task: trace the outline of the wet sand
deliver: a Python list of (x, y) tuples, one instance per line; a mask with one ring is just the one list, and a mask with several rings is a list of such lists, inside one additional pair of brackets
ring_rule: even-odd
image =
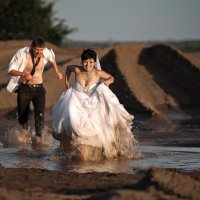
[(129, 199), (142, 200), (164, 199), (168, 200), (183, 199), (192, 199), (197, 200), (199, 199), (200, 185), (200, 172), (183, 173), (172, 169), (165, 169), (151, 168), (146, 171), (142, 171), (136, 174), (123, 174), (105, 173), (89, 172), (91, 173), (58, 172), (39, 169), (24, 169), (0, 168), (0, 199), (16, 199), (14, 200), (23, 199), (58, 199), (114, 199), (122, 199), (126, 200)]

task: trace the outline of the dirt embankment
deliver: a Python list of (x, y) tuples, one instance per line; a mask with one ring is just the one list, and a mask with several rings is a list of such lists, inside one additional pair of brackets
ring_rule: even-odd
[[(185, 54), (174, 47), (163, 44), (149, 46), (142, 44), (137, 44), (133, 45), (127, 44), (119, 45), (113, 49), (102, 59), (102, 63), (109, 66), (104, 68), (115, 76), (116, 80), (112, 87), (113, 91), (117, 94), (121, 102), (129, 109), (143, 111), (148, 111), (160, 115), (166, 115), (169, 111), (186, 112), (190, 115), (192, 111), (199, 112), (200, 105), (199, 102), (200, 95), (199, 91), (200, 87), (200, 62), (198, 63), (198, 54)], [(195, 56), (194, 63), (193, 61), (194, 55)]]
[[(110, 86), (121, 102), (130, 111), (137, 111), (147, 113), (152, 113), (158, 115), (165, 115), (169, 110), (184, 111), (192, 110), (196, 112), (200, 110), (200, 93), (198, 92), (200, 88), (200, 63), (199, 54), (184, 54), (172, 46), (161, 44), (151, 46), (146, 44), (122, 44), (111, 48), (98, 48), (96, 49), (99, 55), (103, 69), (112, 74), (115, 78), (115, 83)], [(0, 58), (1, 62), (0, 71), (1, 71), (0, 76), (1, 81), (0, 86), (0, 94), (1, 102), (0, 109), (11, 109), (16, 107), (16, 94), (8, 93), (5, 88), (9, 78), (7, 71), (9, 62), (16, 50), (22, 47), (29, 45), (31, 41), (10, 41), (6, 42), (0, 42)], [(47, 91), (47, 107), (51, 107), (57, 100), (62, 92), (65, 88), (64, 81), (57, 80), (52, 68), (50, 65), (45, 68), (44, 75), (44, 84)], [(51, 48), (55, 51), (56, 57), (60, 70), (64, 75), (67, 64), (80, 64), (80, 55), (83, 49), (84, 48), (62, 49), (47, 42), (47, 47)]]

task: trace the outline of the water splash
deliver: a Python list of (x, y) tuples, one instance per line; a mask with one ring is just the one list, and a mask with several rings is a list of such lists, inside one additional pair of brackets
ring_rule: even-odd
[(37, 137), (35, 134), (35, 130), (33, 133), (34, 136), (32, 138), (32, 143), (33, 145), (37, 145), (45, 147), (51, 147), (53, 144), (53, 138), (48, 128), (49, 127), (45, 127), (42, 133), (42, 136), (41, 137)]
[(68, 137), (64, 134), (63, 134), (59, 136), (60, 142), (60, 146), (52, 157), (52, 159), (59, 159), (59, 158), (71, 161), (71, 160), (75, 160), (82, 161), (80, 160), (89, 161), (96, 161), (108, 159), (114, 160), (127, 159), (136, 159), (140, 158), (141, 154), (138, 150), (138, 142), (134, 139), (133, 134), (134, 133), (130, 133), (130, 135), (126, 135), (127, 137), (123, 137), (123, 134), (117, 134), (116, 132), (116, 137), (115, 141), (112, 142), (105, 145), (100, 142), (98, 142), (98, 138), (77, 138), (73, 139)]
[(42, 137), (40, 138), (35, 135), (35, 130), (28, 128), (28, 130), (21, 129), (20, 127), (14, 127), (7, 129), (7, 131), (5, 133), (3, 143), (5, 147), (11, 147), (9, 146), (20, 147), (27, 147), (33, 145), (38, 145), (38, 144), (43, 146), (48, 147), (52, 145), (53, 137), (52, 139), (51, 133), (50, 135), (48, 129), (46, 126), (42, 134)]
[(4, 136), (4, 142), (3, 140), (4, 146), (19, 146), (23, 145), (27, 146), (31, 144), (32, 144), (32, 138), (33, 134), (31, 130), (30, 129), (26, 130), (23, 130), (17, 127), (15, 127), (11, 128), (7, 129), (7, 130)]

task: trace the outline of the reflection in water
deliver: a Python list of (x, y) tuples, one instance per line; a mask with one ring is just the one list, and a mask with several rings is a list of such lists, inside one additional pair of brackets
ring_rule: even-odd
[(143, 146), (142, 145), (141, 150), (143, 153), (143, 159), (137, 160), (135, 163), (135, 169), (141, 170), (151, 166), (156, 166), (162, 168), (175, 168), (180, 169), (186, 171), (199, 170), (200, 166), (200, 148), (194, 147), (176, 147), (166, 146), (168, 147), (160, 146)]

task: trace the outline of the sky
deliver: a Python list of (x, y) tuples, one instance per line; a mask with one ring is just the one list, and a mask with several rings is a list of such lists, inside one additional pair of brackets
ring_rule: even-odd
[(147, 41), (158, 40), (156, 41), (171, 40), (200, 39), (200, 0), (56, 0), (54, 5), (55, 17), (65, 20), (67, 25), (71, 28), (77, 28), (77, 31), (67, 36), (68, 39), (86, 41)]

